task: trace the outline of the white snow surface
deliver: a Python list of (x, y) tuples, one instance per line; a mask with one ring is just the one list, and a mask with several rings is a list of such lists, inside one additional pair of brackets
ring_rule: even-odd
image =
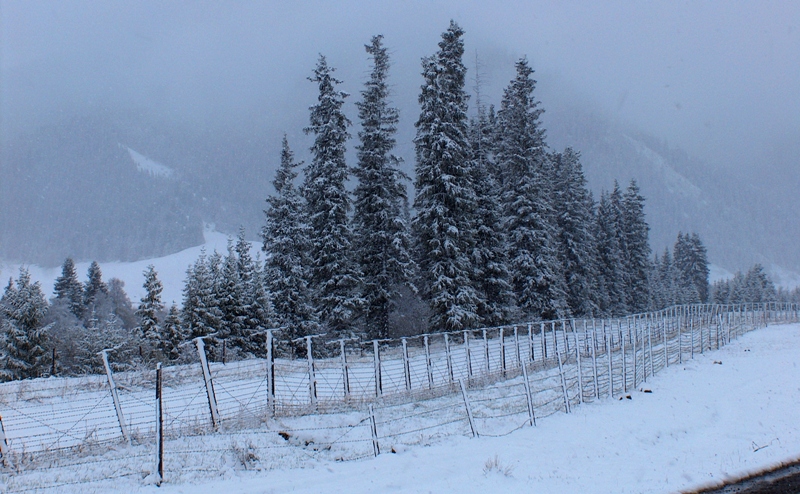
[[(361, 493), (384, 492), (570, 492), (593, 493), (669, 493), (715, 483), (800, 456), (800, 365), (800, 324), (758, 328), (717, 351), (696, 354), (694, 359), (665, 369), (630, 394), (631, 399), (604, 399), (572, 408), (572, 414), (557, 413), (503, 437), (470, 438), (460, 434), (435, 437), (374, 458), (337, 463), (300, 446), (267, 451), (249, 471), (235, 462), (220, 460), (218, 451), (230, 451), (235, 441), (231, 436), (213, 434), (167, 441), (167, 462), (181, 463), (179, 450), (209, 451), (205, 454), (189, 456), (196, 464), (167, 465), (167, 477), (160, 489), (151, 484), (154, 459), (141, 458), (142, 450), (135, 447), (127, 454), (124, 448), (114, 453), (117, 462), (144, 473), (109, 481), (64, 486), (60, 492), (230, 493), (335, 492)], [(313, 415), (294, 419), (295, 424), (310, 428), (326, 419)], [(34, 469), (23, 475), (31, 480), (16, 485), (34, 486), (38, 473)]]
[(138, 171), (150, 175), (151, 177), (170, 178), (174, 175), (174, 170), (167, 166), (157, 162), (137, 152), (129, 147), (125, 146), (129, 153), (133, 161), (136, 165)]
[[(204, 230), (204, 243), (167, 256), (131, 262), (110, 262), (100, 263), (104, 282), (116, 277), (125, 283), (125, 290), (135, 307), (145, 294), (143, 273), (148, 265), (153, 264), (163, 285), (162, 300), (167, 306), (174, 302), (180, 305), (182, 301), (182, 291), (186, 277), (186, 269), (197, 260), (203, 247), (208, 255), (216, 250), (224, 256), (227, 252), (228, 235), (216, 231), (211, 227)], [(39, 281), (46, 297), (52, 297), (55, 279), (61, 274), (61, 267), (43, 267), (26, 264), (33, 281)], [(20, 264), (5, 264), (0, 261), (0, 278), (4, 286), (10, 277), (16, 278), (19, 273)], [(85, 282), (90, 262), (77, 262), (76, 269), (79, 280)], [(260, 244), (252, 242), (251, 253), (255, 257), (261, 255)]]

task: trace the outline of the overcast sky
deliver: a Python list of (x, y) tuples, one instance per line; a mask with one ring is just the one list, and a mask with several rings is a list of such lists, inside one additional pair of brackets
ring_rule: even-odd
[(577, 102), (668, 140), (703, 158), (756, 166), (765, 155), (798, 162), (800, 147), (800, 2), (668, 1), (522, 1), (516, 2), (416, 1), (257, 2), (135, 1), (119, 2), (0, 0), (2, 39), (0, 58), (1, 118), (5, 137), (58, 117), (59, 112), (123, 107), (140, 109), (207, 127), (230, 121), (248, 121), (297, 134), (307, 121), (307, 107), (314, 103), (314, 86), (307, 82), (319, 53), (324, 53), (344, 83), (341, 88), (357, 94), (370, 69), (363, 46), (375, 34), (382, 33), (393, 57), (392, 78), (395, 104), (403, 110), (401, 126), (413, 126), (420, 82), (420, 57), (436, 52), (439, 35), (453, 18), (466, 30), (468, 67), (473, 68), (476, 53), (482, 64), (488, 102), (498, 102), (502, 88), (513, 75), (513, 61), (526, 54), (536, 71), (539, 95), (546, 108)]

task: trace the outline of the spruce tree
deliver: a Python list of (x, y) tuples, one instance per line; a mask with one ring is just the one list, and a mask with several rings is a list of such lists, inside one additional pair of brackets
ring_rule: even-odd
[(183, 290), (183, 303), (181, 311), (181, 318), (188, 338), (204, 337), (216, 331), (219, 325), (218, 303), (215, 296), (213, 275), (210, 269), (208, 260), (204, 248), (194, 264), (187, 269), (187, 275)]
[(694, 262), (691, 272), (691, 278), (697, 290), (699, 297), (701, 303), (707, 303), (709, 296), (709, 271), (707, 253), (706, 249), (697, 233), (692, 233), (689, 242), (689, 247), (691, 251)]
[(74, 262), (71, 258), (67, 258), (62, 265), (62, 274), (55, 279), (54, 290), (55, 298), (63, 303), (67, 304), (74, 315), (80, 319), (84, 314), (83, 293), (83, 286), (78, 279)]
[[(691, 235), (679, 232), (674, 249), (674, 261), (677, 274), (678, 283), (679, 303), (686, 304), (702, 303), (701, 294), (701, 286), (698, 286), (698, 272), (702, 271), (701, 262), (693, 246)], [(701, 284), (707, 288), (707, 266), (705, 266), (705, 276)]]
[(94, 260), (88, 268), (86, 285), (84, 285), (83, 302), (87, 308), (93, 304), (94, 304), (98, 296), (103, 296), (108, 295), (108, 287), (102, 279), (102, 273), (98, 263)]
[(473, 213), (476, 207), (468, 139), (467, 96), (464, 89), (466, 69), (462, 61), (464, 49), (462, 37), (465, 32), (452, 20), (449, 27), (443, 34), (438, 53), (423, 59), (423, 82), (419, 99), (421, 110), (414, 141), (416, 154), (416, 194), (414, 206), (417, 213), (411, 225), (416, 239), (421, 295), (430, 307), (429, 331), (450, 331), (474, 327), (479, 324), (478, 308), (479, 295), (473, 284), (471, 255), (475, 245)]
[(595, 237), (597, 242), (598, 256), (598, 276), (601, 287), (598, 298), (598, 303), (601, 315), (608, 316), (619, 316), (627, 313), (626, 294), (625, 284), (627, 279), (624, 268), (625, 263), (619, 230), (620, 223), (618, 220), (620, 213), (610, 193), (602, 192), (596, 215)]
[(314, 136), (314, 143), (311, 149), (312, 161), (306, 168), (302, 193), (306, 201), (309, 225), (311, 229), (309, 254), (311, 270), (310, 285), (320, 319), (329, 332), (338, 333), (347, 330), (361, 302), (356, 292), (359, 281), (357, 269), (352, 257), (352, 235), (348, 217), (350, 199), (345, 186), (348, 178), (348, 168), (345, 161), (345, 144), (349, 136), (347, 128), (350, 123), (342, 111), (344, 99), (347, 95), (334, 87), (342, 82), (334, 78), (324, 56), (320, 56), (313, 76), (309, 80), (318, 85), (318, 103), (310, 108), (310, 125), (304, 131)]
[(159, 344), (159, 348), (163, 354), (168, 360), (173, 361), (178, 360), (180, 352), (179, 345), (184, 341), (185, 337), (182, 328), (179, 309), (175, 303), (173, 303), (164, 321), (161, 337)]
[(772, 302), (776, 300), (776, 290), (774, 285), (765, 272), (763, 266), (758, 263), (750, 268), (744, 278), (744, 302), (749, 303), (757, 303)]
[(245, 311), (243, 306), (244, 298), (244, 292), (237, 266), (238, 262), (231, 238), (228, 239), (228, 253), (224, 258), (221, 269), (218, 285), (218, 294), (217, 301), (221, 317), (220, 325), (217, 329), (216, 339), (225, 341), (228, 348), (238, 347), (241, 345), (244, 326)]
[(37, 377), (45, 372), (49, 353), (46, 349), (48, 337), (47, 333), (48, 327), (43, 325), (48, 306), (40, 287), (39, 282), (31, 283), (29, 272), (25, 268), (21, 268), (17, 282), (10, 281), (0, 301), (0, 341), (4, 341), (5, 349), (2, 368), (0, 368), (0, 380), (13, 380)]
[(411, 243), (404, 213), (408, 202), (405, 182), (408, 178), (399, 168), (400, 159), (393, 155), (398, 114), (397, 109), (389, 106), (387, 78), (389, 67), (389, 58), (381, 36), (374, 36), (370, 45), (366, 45), (366, 51), (373, 59), (373, 67), (370, 78), (361, 93), (362, 99), (357, 105), (362, 129), (359, 133), (358, 162), (355, 172), (358, 182), (355, 191), (353, 224), (355, 237), (354, 248), (362, 279), (364, 324), (369, 338), (387, 338), (389, 334), (389, 315), (395, 305), (400, 285), (412, 286), (414, 267), (410, 250)]
[(651, 251), (649, 244), (649, 226), (645, 220), (644, 207), (645, 200), (641, 194), (635, 180), (632, 180), (622, 198), (622, 231), (625, 259), (626, 283), (626, 301), (629, 311), (639, 313), (647, 311), (650, 305), (649, 278), (652, 268), (650, 259)]
[(234, 248), (237, 260), (237, 269), (240, 286), (240, 295), (239, 308), (241, 315), (239, 332), (231, 343), (247, 356), (262, 354), (263, 348), (258, 344), (259, 338), (257, 334), (270, 327), (271, 323), (269, 295), (264, 286), (264, 281), (258, 262), (252, 258), (250, 252), (251, 244), (246, 240), (244, 227), (240, 229)]
[(158, 278), (153, 265), (151, 264), (146, 269), (144, 273), (145, 279), (143, 286), (146, 291), (145, 295), (141, 298), (136, 314), (139, 320), (140, 335), (147, 341), (155, 343), (161, 339), (161, 331), (159, 319), (164, 309), (164, 305), (161, 300), (161, 293), (164, 287)]
[(472, 178), (476, 198), (475, 225), (475, 247), (472, 254), (473, 270), (473, 282), (479, 294), (478, 314), (482, 326), (499, 326), (509, 323), (514, 314), (514, 295), (508, 265), (507, 238), (502, 219), (503, 213), (502, 204), (497, 199), (502, 193), (494, 155), (494, 136), (496, 131), (485, 109), (478, 103), (478, 116), (470, 122), (469, 138), (472, 155)]
[(504, 223), (508, 237), (510, 257), (509, 264), (517, 305), (524, 318), (536, 318), (549, 319), (564, 315), (568, 312), (566, 285), (558, 258), (555, 226), (551, 221), (554, 216), (549, 193), (552, 183), (548, 184), (546, 146), (539, 118), (543, 111), (534, 97), (535, 81), (531, 77), (533, 72), (525, 58), (516, 63), (516, 76), (505, 90), (498, 115), (499, 127), (498, 159), (503, 185), (502, 200), (504, 207)]
[(293, 170), (302, 164), (295, 161), (286, 136), (283, 136), (280, 164), (273, 182), (276, 194), (267, 198), (266, 223), (262, 231), (262, 249), (266, 255), (264, 275), (267, 290), (270, 295), (276, 325), (284, 328), (283, 338), (290, 340), (318, 332), (318, 319), (312, 304), (312, 300), (308, 284), (311, 272), (309, 255), (310, 243), (310, 229), (305, 220), (305, 206), (302, 198), (293, 183), (298, 174)]
[(554, 175), (553, 197), (556, 220), (559, 257), (567, 287), (567, 301), (572, 315), (585, 316), (596, 314), (597, 309), (592, 296), (594, 279), (597, 273), (596, 261), (597, 257), (596, 242), (593, 232), (593, 201), (586, 185), (586, 180), (581, 166), (579, 154), (568, 147), (563, 153), (556, 153), (551, 159)]

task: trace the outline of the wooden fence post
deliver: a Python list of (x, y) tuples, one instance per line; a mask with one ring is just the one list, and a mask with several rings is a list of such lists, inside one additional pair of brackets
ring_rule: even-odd
[(340, 347), (340, 359), (343, 381), (343, 390), (345, 399), (348, 399), (350, 395), (350, 390), (349, 375), (347, 359), (346, 352), (346, 345), (345, 339), (339, 339)]
[(534, 343), (532, 329), (532, 324), (528, 323), (527, 326), (528, 333), (529, 355), (529, 359), (530, 363), (535, 361), (534, 347)]
[(527, 364), (523, 364), (522, 367), (523, 379), (524, 387), (526, 395), (527, 406), (530, 424), (531, 426), (535, 426), (535, 414), (532, 397), (529, 380), (528, 381)]
[(613, 367), (612, 348), (611, 333), (607, 334), (609, 335), (604, 335), (604, 340), (606, 347), (606, 351), (608, 363), (609, 385), (609, 397), (613, 399)]
[(473, 376), (472, 361), (471, 357), (470, 340), (470, 335), (471, 331), (465, 330), (463, 333), (464, 343), (464, 347), (468, 379), (471, 379)]
[(0, 416), (0, 457), (5, 467), (10, 467), (9, 450), (8, 443), (2, 419), (2, 416)]
[(490, 354), (489, 350), (487, 330), (483, 328), (482, 332), (484, 353), (486, 375), (488, 376), (490, 373)]
[(577, 328), (572, 328), (574, 329), (573, 333), (574, 337), (575, 345), (576, 362), (578, 379), (579, 397), (579, 404), (583, 404), (583, 385), (582, 372), (581, 355), (579, 342)]
[(592, 351), (593, 375), (594, 389), (595, 398), (599, 400), (599, 385), (598, 380), (597, 357), (597, 343), (594, 330), (592, 332), (592, 343), (591, 347)]
[(373, 340), (374, 372), (376, 397), (382, 397), (382, 383), (381, 366), (379, 344), (378, 340)]
[(678, 335), (678, 344), (679, 364), (682, 364), (682, 317), (679, 311), (677, 315)]
[(662, 319), (662, 337), (664, 349), (664, 368), (667, 368), (669, 366), (668, 359), (668, 351), (667, 336), (667, 332), (666, 319)]
[(378, 438), (377, 429), (373, 405), (369, 403), (369, 413), (371, 434), (372, 438), (373, 450), (374, 456), (376, 457), (380, 454), (380, 450)]
[(459, 383), (462, 394), (469, 423), (470, 427), (473, 437), (479, 437), (475, 427), (472, 413), (465, 386), (463, 379), (459, 379)]
[(547, 357), (547, 347), (545, 335), (545, 323), (543, 322), (541, 323), (540, 324), (540, 337), (541, 341), (542, 359), (544, 361), (546, 361)]
[(454, 372), (451, 353), (449, 335), (448, 333), (444, 333), (445, 350), (446, 358), (446, 364), (450, 384), (454, 383)]
[(100, 352), (105, 369), (109, 386), (111, 391), (113, 401), (122, 435), (125, 441), (129, 444), (132, 442), (128, 433), (117, 389), (107, 357), (107, 352), (112, 349), (105, 349)]
[(622, 368), (622, 373), (623, 389), (623, 393), (627, 393), (627, 374), (626, 351), (626, 346), (624, 337), (624, 333), (621, 327), (621, 321), (619, 324), (619, 336), (621, 344)]
[(566, 382), (563, 369), (561, 356), (560, 352), (557, 352), (556, 355), (558, 362), (562, 388), (564, 400), (565, 409), (565, 413), (570, 413), (570, 409), (567, 389)]
[(410, 365), (408, 351), (407, 342), (407, 338), (401, 338), (403, 355), (405, 384), (406, 386), (406, 390), (410, 392), (411, 390), (411, 386)]
[(634, 391), (638, 385), (638, 372), (637, 351), (638, 333), (638, 329), (635, 318), (634, 321), (634, 326), (632, 335), (631, 339), (632, 349), (633, 371), (633, 385)]
[(652, 327), (651, 322), (648, 322), (647, 328), (648, 348), (650, 367), (650, 374), (652, 378), (654, 375), (653, 348), (652, 350)]
[(312, 349), (312, 336), (306, 336), (307, 357), (308, 367), (309, 389), (310, 404), (316, 408), (317, 404), (317, 391), (314, 360)]
[(521, 367), (523, 364), (520, 348), (518, 332), (518, 327), (514, 325), (514, 338), (515, 344), (516, 356), (518, 367)]
[(156, 434), (157, 456), (157, 480), (156, 485), (160, 486), (164, 479), (164, 428), (163, 413), (162, 372), (162, 364), (157, 362), (156, 373)]
[(500, 348), (500, 359), (501, 369), (504, 377), (506, 374), (506, 357), (504, 333), (504, 329), (502, 326), (498, 331), (499, 342)]
[(429, 336), (425, 334), (423, 338), (424, 340), (424, 344), (426, 361), (427, 377), (428, 379), (429, 389), (433, 389), (433, 376), (431, 358), (429, 344)]
[(203, 337), (196, 337), (195, 341), (199, 356), (205, 384), (208, 400), (212, 424), (212, 427), (216, 430), (219, 425), (219, 413), (211, 374), (205, 351)]

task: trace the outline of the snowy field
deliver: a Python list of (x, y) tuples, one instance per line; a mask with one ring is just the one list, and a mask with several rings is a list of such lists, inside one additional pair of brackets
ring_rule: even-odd
[[(320, 422), (339, 421), (345, 428), (364, 419), (360, 413), (283, 418), (278, 427), (309, 429), (305, 436), (294, 432), (286, 441), (273, 432), (208, 435), (167, 441), (166, 482), (159, 488), (152, 486), (154, 457), (151, 447), (120, 448), (60, 474), (65, 484), (71, 478), (80, 483), (81, 470), (102, 469), (105, 475), (127, 471), (114, 480), (61, 486), (59, 492), (269, 493), (274, 492), (637, 492), (675, 492), (717, 482), (800, 456), (800, 365), (800, 324), (765, 327), (746, 334), (720, 350), (695, 355), (695, 359), (662, 371), (630, 394), (631, 399), (604, 399), (572, 408), (572, 414), (557, 413), (501, 437), (471, 437), (463, 419), (445, 434), (420, 435), (416, 441), (381, 445), (382, 455), (371, 459), (368, 427), (353, 428), (353, 442), (342, 442), (336, 451), (316, 451), (313, 427)], [(13, 478), (3, 477), (2, 492), (30, 491), (39, 481), (52, 482), (52, 472), (33, 470)], [(445, 407), (444, 413), (460, 413), (458, 395), (428, 401), (423, 407)], [(379, 427), (392, 428), (392, 415), (385, 411)], [(406, 415), (417, 405), (410, 404), (395, 413)], [(337, 457), (368, 457), (342, 463)]]
[[(208, 255), (216, 251), (226, 256), (229, 236), (215, 231), (212, 226), (204, 231), (204, 244), (186, 249), (177, 253), (162, 257), (132, 262), (105, 262), (100, 264), (104, 282), (116, 277), (125, 283), (125, 290), (135, 307), (146, 292), (143, 287), (144, 277), (143, 273), (148, 265), (153, 264), (163, 285), (162, 300), (168, 306), (173, 302), (180, 304), (183, 300), (182, 291), (186, 278), (186, 269), (197, 260), (203, 248)], [(46, 268), (35, 265), (26, 265), (34, 282), (39, 281), (46, 298), (52, 296), (55, 279), (61, 275), (61, 266)], [(10, 277), (16, 278), (19, 274), (19, 264), (5, 263), (0, 259), (0, 278), (4, 286)], [(76, 269), (79, 280), (85, 281), (90, 262), (77, 262)], [(257, 255), (263, 259), (260, 243), (252, 242), (251, 253), (255, 259)]]

